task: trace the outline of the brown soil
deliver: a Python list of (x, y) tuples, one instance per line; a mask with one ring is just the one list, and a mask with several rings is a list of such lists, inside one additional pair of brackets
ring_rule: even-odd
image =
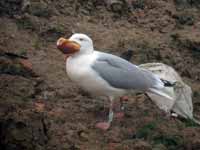
[(0, 0), (0, 7), (0, 119), (0, 146), (2, 150), (31, 150), (35, 149), (62, 150), (129, 150), (133, 149), (144, 150), (152, 149), (157, 150), (200, 149), (200, 128), (192, 122), (181, 119), (172, 119), (168, 117), (160, 110), (146, 97), (142, 94), (135, 96), (131, 96), (126, 104), (125, 118), (121, 120), (114, 120), (111, 129), (105, 132), (95, 128), (94, 124), (104, 116), (104, 110), (107, 110), (108, 101), (93, 97), (68, 80), (65, 70), (64, 56), (57, 50), (55, 44), (57, 39), (62, 36), (68, 37), (74, 32), (79, 32), (87, 34), (92, 37), (96, 49), (119, 55), (129, 49), (133, 49), (134, 53), (131, 62), (138, 64), (149, 62), (162, 62), (175, 68), (183, 78), (192, 88), (194, 93), (193, 100), (195, 116), (200, 116), (200, 11), (200, 4), (198, 0), (106, 0), (99, 1), (95, 0), (59, 0), (55, 1), (51, 0)]

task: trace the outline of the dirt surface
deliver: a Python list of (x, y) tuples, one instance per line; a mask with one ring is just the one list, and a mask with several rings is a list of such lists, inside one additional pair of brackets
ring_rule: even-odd
[(133, 149), (140, 150), (177, 150), (179, 149), (196, 150), (200, 149), (200, 127), (189, 121), (182, 119), (174, 119), (170, 118), (155, 106), (145, 95), (141, 94), (129, 97), (129, 101), (126, 103), (125, 118), (121, 120), (115, 119), (110, 129), (106, 132), (95, 128), (94, 124), (106, 116), (105, 112), (108, 107), (108, 100), (96, 97), (92, 97), (76, 85), (70, 82), (65, 71), (65, 64), (64, 57), (56, 48), (55, 44), (57, 39), (62, 36), (69, 37), (72, 33), (77, 32), (88, 34), (94, 41), (95, 48), (107, 52), (118, 55), (132, 48), (134, 52), (131, 62), (136, 64), (140, 64), (148, 62), (162, 62), (175, 68), (183, 78), (193, 89), (193, 94), (194, 113), (200, 120), (200, 83), (200, 2), (196, 0), (107, 0), (100, 1), (92, 0), (16, 0), (1, 0), (0, 3), (0, 146), (2, 150), (44, 150), (129, 150)]

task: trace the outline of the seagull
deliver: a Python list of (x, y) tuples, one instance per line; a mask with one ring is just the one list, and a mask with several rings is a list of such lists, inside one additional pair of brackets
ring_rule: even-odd
[(131, 63), (124, 59), (114, 55), (94, 50), (93, 43), (92, 39), (86, 35), (79, 33), (75, 33), (68, 39), (60, 37), (57, 41), (57, 47), (61, 52), (67, 56), (66, 63), (66, 71), (68, 76), (70, 80), (78, 85), (85, 90), (97, 96), (103, 96), (108, 98), (110, 102), (109, 108), (108, 121), (98, 122), (95, 127), (105, 130), (109, 129), (111, 125), (113, 118), (114, 114), (113, 109), (113, 101), (117, 98), (122, 96), (133, 90), (138, 90), (142, 92), (148, 92), (159, 95), (164, 97), (171, 98), (163, 92), (162, 94), (162, 90), (165, 86), (165, 83), (156, 75), (147, 70), (141, 68)]

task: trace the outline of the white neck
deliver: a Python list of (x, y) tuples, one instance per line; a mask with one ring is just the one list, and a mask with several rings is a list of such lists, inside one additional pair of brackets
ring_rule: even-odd
[(94, 49), (87, 49), (86, 51), (82, 50), (81, 50), (78, 52), (72, 55), (72, 57), (78, 57), (84, 55), (92, 54), (94, 51)]

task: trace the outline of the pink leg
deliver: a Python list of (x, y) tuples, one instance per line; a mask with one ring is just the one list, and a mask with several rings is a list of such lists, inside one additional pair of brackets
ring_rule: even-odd
[(114, 114), (117, 114), (115, 116), (117, 117), (115, 118), (122, 119), (124, 116), (124, 101), (128, 101), (128, 97), (126, 96), (124, 96), (120, 98), (120, 111)]
[(107, 122), (100, 122), (96, 124), (96, 128), (103, 129), (101, 130), (105, 130), (109, 129), (110, 125), (111, 127), (111, 121), (112, 123), (114, 113), (113, 112), (113, 98), (111, 97), (109, 97), (110, 101), (109, 113), (108, 120)]
[(120, 96), (120, 101), (128, 101), (128, 96), (122, 96), (121, 98)]
[(100, 122), (96, 124), (95, 127), (100, 129), (105, 130), (109, 129), (109, 128), (111, 124), (108, 122)]

